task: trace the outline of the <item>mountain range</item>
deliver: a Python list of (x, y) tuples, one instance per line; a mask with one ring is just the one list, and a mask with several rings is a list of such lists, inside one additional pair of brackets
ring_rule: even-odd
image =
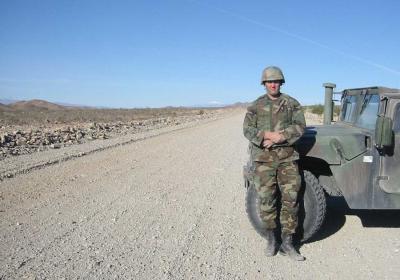
[[(0, 111), (17, 111), (40, 110), (48, 110), (52, 111), (59, 110), (67, 110), (73, 108), (95, 108), (99, 109), (99, 107), (93, 107), (80, 105), (76, 105), (61, 103), (54, 103), (43, 100), (36, 99), (27, 101), (21, 101), (6, 99), (0, 99)], [(237, 102), (237, 103), (231, 105), (213, 104), (198, 105), (189, 107), (193, 108), (200, 108), (223, 107), (243, 107), (249, 105), (246, 103)]]

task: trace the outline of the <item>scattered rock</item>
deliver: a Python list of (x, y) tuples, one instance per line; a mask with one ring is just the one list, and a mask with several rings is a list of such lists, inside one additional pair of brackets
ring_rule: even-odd
[(48, 123), (46, 128), (42, 127), (31, 128), (26, 130), (9, 128), (11, 130), (0, 133), (0, 160), (10, 156), (14, 156), (47, 150), (48, 149), (58, 149), (67, 146), (84, 143), (88, 141), (109, 139), (119, 135), (125, 135), (128, 133), (137, 133), (154, 129), (157, 129), (169, 126), (174, 126), (200, 120), (214, 117), (217, 112), (210, 112), (210, 113), (180, 116), (174, 117), (163, 117), (123, 122), (119, 121), (114, 123), (96, 123), (96, 122), (71, 125), (52, 130), (48, 128)]
[(57, 149), (61, 148), (61, 144), (52, 144), (51, 143), (50, 148)]

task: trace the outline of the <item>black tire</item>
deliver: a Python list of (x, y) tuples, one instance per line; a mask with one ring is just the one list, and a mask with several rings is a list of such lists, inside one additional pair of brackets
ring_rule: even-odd
[(323, 189), (318, 180), (310, 171), (304, 170), (303, 173), (304, 191), (304, 195), (302, 201), (300, 201), (299, 218), (299, 223), (303, 225), (303, 227), (299, 229), (299, 236), (303, 242), (312, 238), (313, 235), (318, 232), (322, 225), (324, 221), (326, 213), (326, 198)]
[[(298, 227), (297, 237), (303, 242), (308, 240), (319, 230), (323, 223), (326, 211), (326, 201), (324, 192), (317, 179), (310, 171), (303, 171), (303, 181), (304, 185), (303, 192), (300, 193), (299, 198), (299, 224), (303, 225)], [(259, 206), (260, 202), (259, 197), (255, 189), (254, 185), (247, 182), (244, 183), (249, 185), (246, 194), (246, 211), (249, 219), (252, 225), (259, 235), (265, 238), (265, 233), (266, 225), (261, 219), (259, 213)], [(278, 204), (278, 209), (281, 207)]]

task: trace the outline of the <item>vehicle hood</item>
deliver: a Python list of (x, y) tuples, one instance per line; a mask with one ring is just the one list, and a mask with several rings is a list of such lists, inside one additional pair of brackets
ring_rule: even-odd
[(307, 127), (304, 134), (296, 143), (296, 147), (301, 157), (314, 157), (323, 159), (330, 164), (340, 164), (345, 161), (349, 161), (358, 156), (366, 152), (367, 148), (366, 140), (367, 134), (362, 129), (344, 124), (335, 124), (333, 125), (327, 125), (311, 126)]

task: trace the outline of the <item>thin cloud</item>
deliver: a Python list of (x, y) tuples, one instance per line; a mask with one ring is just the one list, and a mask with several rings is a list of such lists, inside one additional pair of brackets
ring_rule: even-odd
[(249, 18), (222, 8), (215, 7), (205, 3), (194, 0), (185, 0), (188, 2), (192, 2), (204, 7), (209, 8), (237, 19), (271, 30), (299, 40), (307, 43), (327, 50), (345, 57), (347, 57), (360, 62), (379, 69), (392, 73), (396, 75), (400, 75), (400, 71), (384, 65), (375, 62), (361, 57), (345, 53), (345, 52), (335, 49), (325, 44), (323, 44), (311, 39), (288, 31), (272, 25), (263, 23)]

